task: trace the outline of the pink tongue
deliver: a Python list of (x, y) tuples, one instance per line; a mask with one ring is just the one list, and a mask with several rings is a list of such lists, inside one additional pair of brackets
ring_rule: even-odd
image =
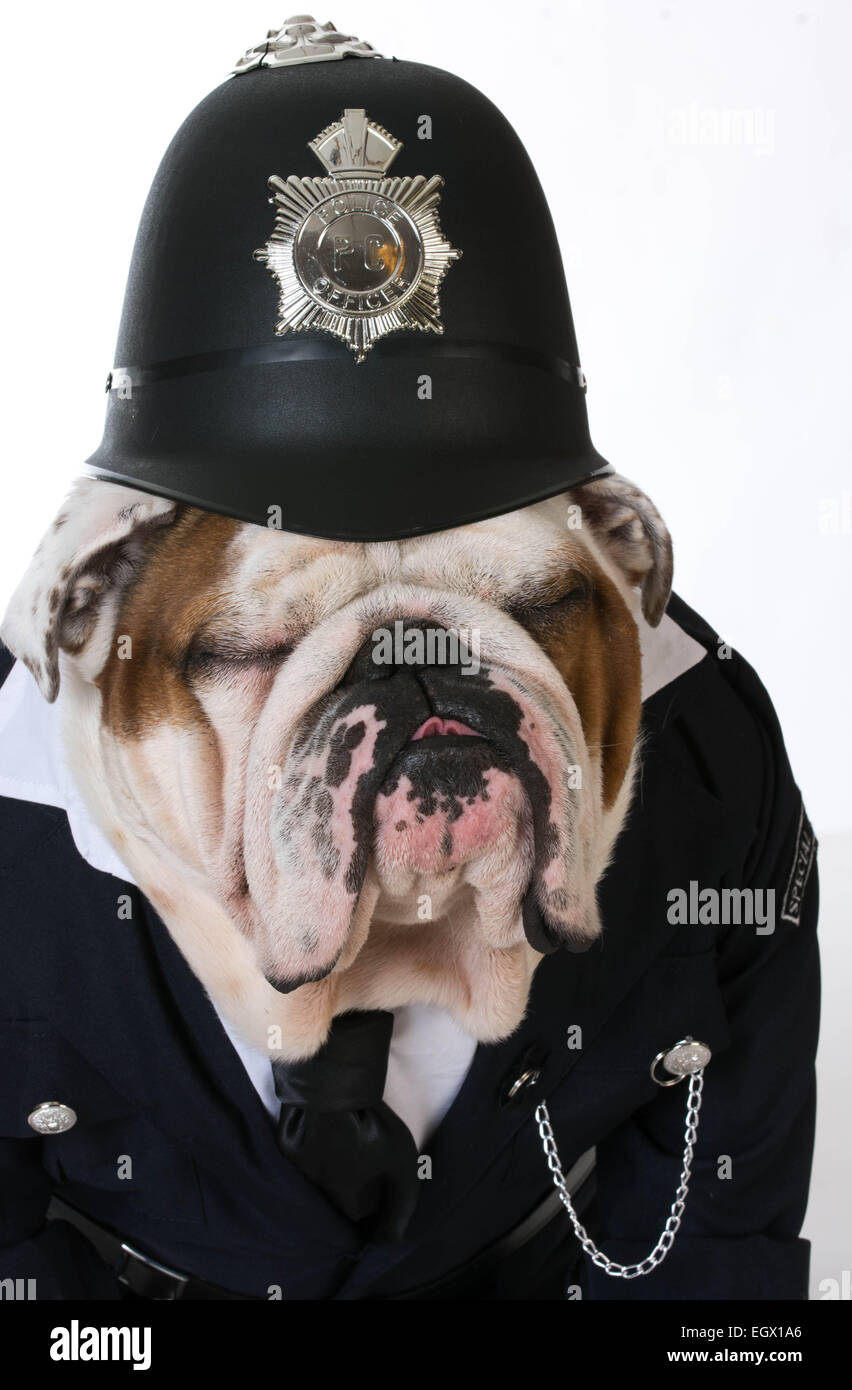
[(443, 719), (433, 715), (423, 723), (412, 735), (411, 741), (448, 734), (456, 734), (477, 737), (475, 731), (465, 724), (452, 719)]

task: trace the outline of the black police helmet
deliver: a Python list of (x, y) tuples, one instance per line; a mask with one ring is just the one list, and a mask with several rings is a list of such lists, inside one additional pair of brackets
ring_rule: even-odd
[(164, 156), (145, 206), (129, 273), (102, 442), (86, 465), (95, 475), (251, 522), (347, 541), (392, 539), (449, 528), (517, 508), (613, 470), (592, 446), (571, 312), (554, 227), (537, 176), (517, 135), (494, 105), (466, 82), (439, 69), (381, 56), (303, 15), (271, 34), (186, 119)]

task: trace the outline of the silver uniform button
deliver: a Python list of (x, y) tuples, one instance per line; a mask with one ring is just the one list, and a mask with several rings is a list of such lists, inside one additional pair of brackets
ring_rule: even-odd
[(77, 1118), (76, 1112), (71, 1107), (59, 1102), (50, 1101), (39, 1104), (27, 1117), (27, 1121), (31, 1128), (40, 1134), (47, 1135), (59, 1134), (68, 1131), (76, 1124)]
[[(650, 1074), (655, 1083), (664, 1087), (676, 1085), (686, 1077), (703, 1069), (710, 1062), (712, 1055), (711, 1049), (704, 1043), (687, 1036), (669, 1048), (659, 1052), (650, 1067)], [(657, 1067), (661, 1063), (672, 1079), (662, 1079), (657, 1074)]]

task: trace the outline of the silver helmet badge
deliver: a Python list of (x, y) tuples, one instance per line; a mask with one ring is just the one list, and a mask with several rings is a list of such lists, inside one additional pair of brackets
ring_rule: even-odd
[(387, 176), (388, 168), (402, 146), (400, 141), (368, 117), (364, 109), (348, 109), (308, 144), (330, 177), (271, 176), (268, 181), (276, 214), (274, 228), (267, 242), (253, 253), (271, 271), (279, 286), (279, 316), (274, 332), (325, 331), (346, 343), (360, 363), (377, 340), (400, 329), (443, 333), (438, 292), (449, 266), (463, 254), (443, 237), (438, 216), (442, 176)]

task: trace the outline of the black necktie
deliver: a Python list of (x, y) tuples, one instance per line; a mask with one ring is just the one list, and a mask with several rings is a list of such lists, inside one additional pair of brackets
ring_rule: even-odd
[(278, 1127), (278, 1143), (284, 1153), (357, 1226), (364, 1240), (401, 1240), (418, 1196), (417, 1148), (407, 1125), (382, 1101), (394, 1015), (384, 1011), (351, 1012), (334, 1018), (327, 1042), (313, 1058), (297, 1063), (272, 1062), (276, 1091), (282, 1103)]

